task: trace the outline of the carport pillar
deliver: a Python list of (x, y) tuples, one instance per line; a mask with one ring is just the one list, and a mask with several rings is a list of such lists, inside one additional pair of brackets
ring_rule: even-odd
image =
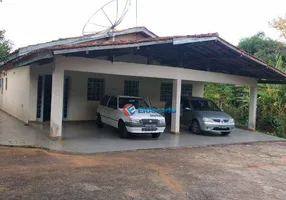
[(250, 89), (250, 96), (249, 109), (249, 113), (248, 128), (252, 130), (255, 130), (256, 128), (256, 118), (257, 102), (257, 86), (251, 86)]
[(64, 75), (64, 70), (63, 70), (59, 68), (55, 67), (53, 71), (52, 86), (52, 91), (51, 110), (50, 130), (50, 135), (51, 139), (56, 140), (61, 140), (62, 138), (62, 119), (63, 113), (62, 115), (63, 107), (63, 95)]
[(192, 90), (192, 96), (196, 97), (200, 97), (203, 98), (204, 94), (204, 83), (202, 82), (196, 82), (198, 83), (193, 83)]
[(182, 80), (180, 79), (177, 79), (173, 80), (173, 85), (172, 102), (172, 108), (175, 108), (176, 112), (174, 113), (172, 113), (171, 122), (171, 133), (178, 134), (180, 133), (180, 111), (181, 93), (181, 86)]

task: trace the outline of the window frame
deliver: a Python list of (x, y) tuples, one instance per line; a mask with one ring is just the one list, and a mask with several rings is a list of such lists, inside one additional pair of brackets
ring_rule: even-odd
[[(139, 88), (140, 82), (136, 80), (124, 80), (124, 95), (127, 96), (132, 96), (139, 97)], [(135, 90), (134, 87), (134, 86), (136, 86)], [(131, 85), (128, 85), (129, 84)]]
[[(192, 97), (193, 89), (193, 85), (191, 84), (182, 84), (181, 91), (181, 96), (184, 97)], [(188, 95), (184, 95), (185, 91), (186, 93)], [(190, 92), (190, 95), (188, 94), (187, 93)]]
[[(173, 92), (173, 84), (171, 83), (166, 82), (162, 82), (160, 86), (160, 101), (163, 102), (169, 101), (172, 100)], [(170, 95), (169, 95), (165, 93), (170, 92)], [(170, 87), (171, 88), (167, 88), (166, 86)], [(163, 86), (164, 87), (165, 87), (163, 91), (162, 88), (163, 90)], [(168, 96), (170, 97), (167, 97)]]
[[(87, 101), (102, 101), (100, 100), (104, 97), (105, 89), (105, 79), (101, 78), (95, 78), (89, 77), (87, 80)], [(91, 83), (91, 87), (90, 85)], [(98, 96), (99, 95), (101, 96)]]

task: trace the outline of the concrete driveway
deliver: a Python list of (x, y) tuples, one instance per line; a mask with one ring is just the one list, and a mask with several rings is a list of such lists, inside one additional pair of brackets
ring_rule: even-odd
[(257, 143), (250, 145), (225, 145), (205, 147), (148, 150), (81, 155), (61, 154), (37, 149), (9, 148), (0, 148), (1, 161), (0, 166), (0, 199), (7, 199), (48, 200), (52, 199), (61, 200), (79, 199), (116, 200), (184, 200), (188, 199), (209, 200), (228, 200), (255, 199), (260, 200), (279, 199), (284, 200), (286, 195), (286, 142), (272, 142), (270, 143)]
[[(52, 141), (48, 139), (48, 137), (36, 130), (28, 126), (24, 126), (23, 123), (1, 111), (0, 112), (0, 145), (23, 146), (37, 146), (55, 150), (80, 153), (89, 153), (115, 151), (161, 148), (169, 148), (191, 146), (198, 146), (222, 144), (243, 143), (247, 142), (268, 141), (277, 141), (282, 139), (256, 132), (252, 132), (239, 129), (235, 129), (230, 135), (225, 137), (214, 135), (195, 135), (189, 132), (186, 127), (181, 127), (181, 135), (174, 135), (167, 133), (162, 134), (160, 138), (156, 139), (153, 139), (149, 136), (139, 136), (128, 139), (119, 139), (116, 129), (106, 126), (102, 129), (98, 129), (94, 122), (84, 122), (78, 123), (72, 122), (63, 124), (63, 141)], [(49, 130), (49, 126), (45, 124), (42, 128), (47, 131)]]

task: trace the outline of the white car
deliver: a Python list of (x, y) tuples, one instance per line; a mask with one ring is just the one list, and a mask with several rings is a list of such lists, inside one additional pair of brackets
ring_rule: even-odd
[(156, 112), (149, 112), (151, 109), (149, 105), (145, 102), (143, 98), (130, 96), (113, 96), (105, 95), (101, 101), (97, 109), (97, 126), (102, 129), (103, 123), (119, 129), (120, 137), (123, 138), (127, 138), (131, 134), (150, 134), (154, 138), (158, 138), (162, 132), (164, 132), (166, 125), (164, 117)]

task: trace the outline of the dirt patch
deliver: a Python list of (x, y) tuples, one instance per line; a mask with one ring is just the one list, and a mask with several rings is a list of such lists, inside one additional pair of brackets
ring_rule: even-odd
[(16, 148), (0, 148), (0, 199), (262, 199), (285, 199), (286, 193), (284, 189), (286, 182), (286, 145), (282, 142), (272, 142), (247, 145), (229, 145), (223, 146), (156, 150), (147, 150), (131, 152), (104, 153), (92, 155), (76, 155), (60, 154), (43, 150)]

